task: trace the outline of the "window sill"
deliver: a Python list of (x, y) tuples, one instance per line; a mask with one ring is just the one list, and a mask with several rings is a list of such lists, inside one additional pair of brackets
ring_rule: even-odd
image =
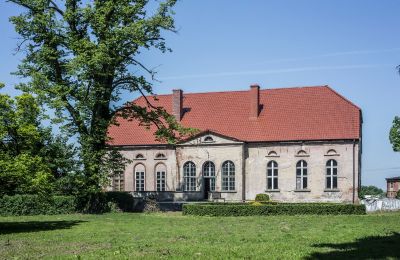
[(331, 156), (340, 156), (340, 154), (327, 154), (323, 155), (328, 157)]
[(167, 160), (167, 158), (154, 158), (154, 160)]
[(295, 155), (295, 157), (310, 157), (310, 155)]
[(268, 189), (266, 190), (264, 191), (266, 192), (280, 192), (280, 189)]
[(237, 191), (236, 190), (233, 190), (229, 191), (221, 191), (218, 193), (237, 193)]
[(324, 192), (340, 192), (340, 190), (338, 189), (324, 189)]
[(264, 157), (271, 158), (278, 158), (281, 156), (277, 155), (267, 155)]
[(311, 192), (311, 190), (309, 189), (298, 189), (294, 190), (294, 192)]
[(135, 158), (132, 160), (142, 161), (146, 160), (146, 158)]

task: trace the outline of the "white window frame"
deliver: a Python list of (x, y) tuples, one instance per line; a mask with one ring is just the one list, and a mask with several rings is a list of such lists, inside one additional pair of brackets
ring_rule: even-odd
[(196, 191), (196, 165), (191, 161), (187, 161), (183, 166), (184, 187), (184, 191), (190, 192), (191, 191)]
[[(339, 188), (338, 187), (338, 164), (336, 160), (331, 159), (327, 161), (326, 166), (326, 189), (331, 189), (331, 190)], [(334, 178), (336, 178), (336, 187), (334, 187)], [(335, 172), (334, 170), (336, 169), (336, 174), (333, 173)], [(328, 180), (329, 178), (329, 181)], [(329, 183), (329, 186), (328, 184)]]
[(145, 191), (145, 171), (138, 170), (136, 171), (135, 172), (135, 190), (139, 192), (141, 191)]
[(203, 168), (203, 178), (209, 178), (210, 180), (210, 189), (211, 191), (215, 191), (216, 190), (215, 169), (215, 165), (212, 161), (208, 161), (204, 163)]
[(229, 161), (225, 161), (222, 165), (222, 191), (235, 191), (236, 182), (235, 179), (235, 165), (232, 161), (228, 160)]
[[(279, 188), (278, 183), (279, 185), (278, 178), (278, 173), (279, 175), (278, 168), (278, 164), (276, 161), (272, 160), (273, 161), (269, 161), (267, 165), (267, 190), (278, 190)], [(270, 180), (271, 182), (271, 187), (268, 186)]]
[[(305, 160), (301, 160), (296, 163), (296, 190), (307, 190), (308, 184), (308, 164)], [(298, 175), (298, 170), (300, 170), (300, 175)], [(306, 185), (303, 184), (305, 184), (304, 179), (306, 179)]]
[(166, 171), (164, 170), (159, 170), (157, 171), (156, 172), (156, 190), (159, 191), (166, 191)]

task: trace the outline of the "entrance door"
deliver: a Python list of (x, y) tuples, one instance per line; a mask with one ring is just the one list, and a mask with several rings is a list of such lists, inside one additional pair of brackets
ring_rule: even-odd
[(208, 199), (208, 194), (211, 190), (211, 179), (209, 178), (203, 178), (204, 188), (204, 199), (208, 200), (206, 199)]

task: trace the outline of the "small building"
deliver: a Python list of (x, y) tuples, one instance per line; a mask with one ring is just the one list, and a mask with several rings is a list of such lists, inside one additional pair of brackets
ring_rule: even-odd
[(133, 102), (139, 105), (151, 109), (145, 101), (150, 99), (154, 106), (162, 106), (184, 126), (201, 130), (197, 135), (173, 145), (155, 139), (156, 126), (145, 127), (135, 119), (116, 118), (118, 124), (110, 126), (108, 133), (111, 140), (109, 144), (120, 151), (131, 163), (126, 164), (125, 171), (114, 174), (109, 190), (124, 191), (145, 196), (150, 193), (157, 193), (158, 197), (167, 200), (202, 200), (215, 196), (230, 201), (253, 200), (258, 193), (267, 193), (273, 200), (291, 202), (340, 202), (355, 203), (358, 199), (358, 190), (361, 184), (362, 122), (361, 109), (329, 87), (323, 86), (274, 89), (262, 89), (257, 85), (252, 85), (249, 90), (238, 91), (196, 93), (185, 93), (181, 90), (175, 90), (170, 95), (158, 95), (157, 99), (140, 97)]
[(400, 189), (400, 176), (398, 177), (386, 178), (387, 186), (387, 197), (390, 198), (395, 198), (397, 194), (397, 193)]

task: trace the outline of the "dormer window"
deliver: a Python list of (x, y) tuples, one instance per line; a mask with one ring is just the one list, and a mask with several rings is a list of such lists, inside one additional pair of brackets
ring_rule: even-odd
[(166, 158), (165, 154), (161, 153), (156, 154), (156, 157), (155, 158), (160, 160), (165, 159), (166, 159)]
[(140, 153), (136, 155), (135, 159), (140, 159), (138, 160), (145, 159), (143, 154), (140, 154)]
[(203, 141), (204, 142), (214, 142), (214, 139), (210, 136), (206, 136)]

